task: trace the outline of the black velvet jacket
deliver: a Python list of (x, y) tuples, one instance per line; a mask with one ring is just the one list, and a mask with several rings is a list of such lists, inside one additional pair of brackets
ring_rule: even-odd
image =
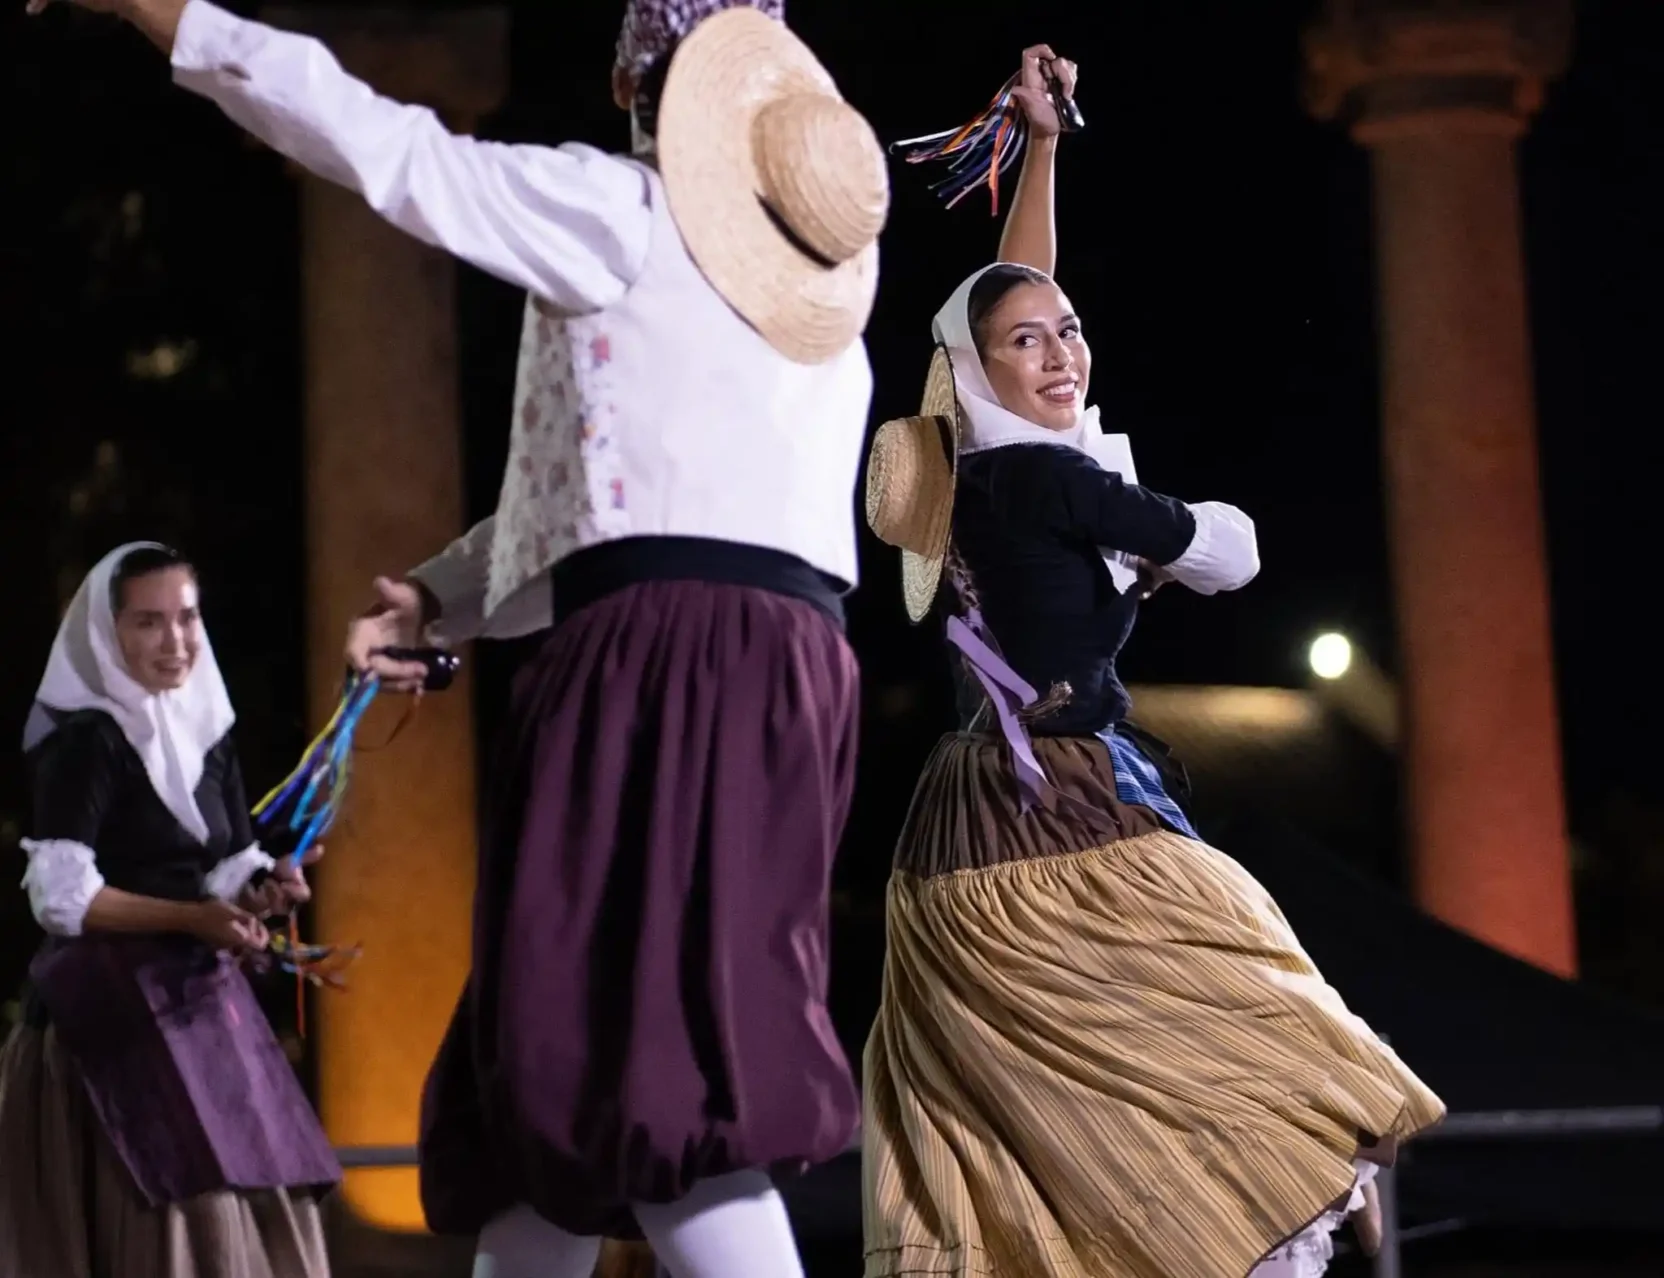
[(1116, 673), (1116, 659), (1137, 618), (1137, 599), (1116, 589), (1099, 547), (1136, 555), (1163, 567), (1182, 557), (1196, 535), (1195, 517), (1184, 503), (1122, 480), (1073, 447), (1036, 443), (1004, 446), (961, 457), (953, 523), (953, 539), (969, 572), (986, 620), (1012, 668), (1044, 695), (1055, 682), (1066, 681), (1074, 693), (1065, 707), (1031, 726), (1035, 735), (1092, 735), (1122, 720), (1131, 703)]
[(110, 715), (91, 709), (57, 717), (58, 728), (27, 755), (33, 793), (32, 837), (41, 840), (71, 840), (93, 848), (99, 872), (108, 886), (141, 895), (181, 902), (206, 898), (206, 876), (221, 860), (255, 842), (235, 749), (229, 735), (209, 750), (195, 796), (209, 831), (208, 843), (199, 843), (181, 825), (157, 795), (139, 757)]

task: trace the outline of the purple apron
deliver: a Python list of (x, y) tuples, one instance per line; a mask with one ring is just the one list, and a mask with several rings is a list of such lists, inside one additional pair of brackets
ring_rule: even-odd
[(246, 979), (234, 961), (186, 938), (100, 935), (47, 942), (31, 965), (31, 979), (56, 1033), (81, 1073), (91, 1105), (118, 1154), (151, 1205), (176, 1203), (213, 1191), (276, 1188), (326, 1189), (340, 1180), (339, 1164)]

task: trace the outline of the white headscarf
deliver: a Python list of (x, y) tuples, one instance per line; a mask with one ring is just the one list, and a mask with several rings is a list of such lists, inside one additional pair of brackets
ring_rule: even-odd
[[(1073, 448), (1088, 454), (1103, 470), (1121, 475), (1129, 485), (1138, 483), (1128, 437), (1124, 434), (1104, 434), (1097, 406), (1085, 407), (1073, 429), (1059, 432), (1028, 421), (1003, 407), (988, 381), (976, 344), (968, 313), (969, 299), (974, 286), (987, 272), (1005, 263), (996, 263), (977, 271), (961, 283), (933, 320), (933, 336), (949, 353), (964, 421), (959, 451), (962, 456), (1010, 445), (1038, 443)], [(1124, 591), (1138, 578), (1136, 570), (1122, 553), (1106, 547), (1103, 558), (1118, 588)]]
[[(205, 844), (210, 834), (195, 798), (206, 754), (227, 734), (236, 718), (206, 632), (195, 664), (181, 689), (151, 694), (129, 675), (120, 653), (111, 598), (111, 582), (122, 560), (137, 549), (165, 549), (153, 541), (124, 544), (104, 557), (86, 576), (63, 618), (36, 696), (37, 706), (60, 712), (95, 709), (110, 714), (142, 761), (155, 792), (188, 833)], [(24, 739), (25, 750), (33, 747), (51, 731), (37, 731), (34, 715)]]

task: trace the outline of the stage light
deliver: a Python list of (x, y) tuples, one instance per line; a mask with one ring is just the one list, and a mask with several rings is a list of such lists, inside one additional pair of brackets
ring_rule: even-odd
[(1319, 677), (1328, 680), (1339, 679), (1347, 673), (1352, 663), (1352, 648), (1349, 640), (1342, 634), (1330, 632), (1318, 636), (1312, 643), (1309, 650), (1309, 662), (1312, 672)]

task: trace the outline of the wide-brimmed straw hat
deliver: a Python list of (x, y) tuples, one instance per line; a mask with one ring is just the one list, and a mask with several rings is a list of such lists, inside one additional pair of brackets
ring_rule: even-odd
[(695, 263), (726, 301), (776, 349), (798, 363), (822, 363), (838, 355), (860, 335), (871, 313), (878, 276), (877, 239), (888, 213), (889, 185), (884, 152), (867, 121), (844, 100), (819, 60), (783, 24), (746, 5), (705, 17), (680, 44), (673, 56), (659, 108), (657, 131), (659, 162), (673, 217)]
[(883, 423), (875, 435), (868, 459), (865, 501), (868, 524), (880, 539), (901, 550), (903, 599), (910, 619), (918, 623), (928, 615), (939, 589), (951, 530), (961, 422), (951, 363), (946, 350), (938, 346), (929, 371), (920, 414)]

